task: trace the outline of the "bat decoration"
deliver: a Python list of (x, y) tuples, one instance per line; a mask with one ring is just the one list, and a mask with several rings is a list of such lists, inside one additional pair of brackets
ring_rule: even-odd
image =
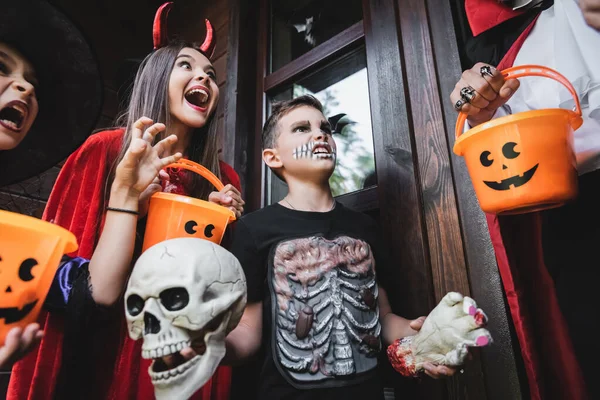
[(314, 47), (316, 45), (316, 41), (313, 33), (314, 21), (314, 17), (312, 16), (305, 19), (305, 24), (293, 24), (298, 33), (304, 32), (304, 40), (310, 45)]
[(332, 134), (341, 134), (343, 130), (343, 128), (347, 125), (355, 123), (355, 122), (350, 120), (345, 113), (340, 113), (328, 118), (328, 120), (331, 126), (332, 130)]

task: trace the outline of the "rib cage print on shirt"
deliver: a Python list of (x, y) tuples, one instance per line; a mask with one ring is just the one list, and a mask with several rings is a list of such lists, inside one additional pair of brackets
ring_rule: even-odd
[(330, 240), (318, 236), (282, 241), (275, 249), (270, 270), (271, 290), (275, 328), (273, 332), (273, 348), (275, 361), (286, 379), (301, 383), (314, 383), (330, 380), (336, 377), (347, 377), (369, 371), (376, 367), (378, 354), (381, 348), (380, 337), (381, 329), (377, 304), (378, 291), (375, 275), (375, 261), (370, 247), (366, 242), (345, 236)]

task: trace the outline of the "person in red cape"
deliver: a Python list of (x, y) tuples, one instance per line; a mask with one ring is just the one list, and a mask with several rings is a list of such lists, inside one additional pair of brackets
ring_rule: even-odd
[[(43, 316), (45, 334), (38, 351), (28, 356), (14, 366), (7, 399), (153, 399), (154, 391), (147, 371), (152, 360), (141, 360), (141, 343), (128, 339), (121, 298), (133, 261), (139, 253), (139, 245), (143, 236), (148, 200), (153, 193), (163, 190), (189, 195), (229, 207), (239, 216), (243, 210), (239, 178), (231, 167), (218, 159), (218, 144), (215, 113), (219, 96), (214, 69), (210, 60), (215, 45), (212, 27), (207, 19), (207, 35), (202, 45), (167, 41), (166, 22), (171, 2), (160, 7), (154, 23), (154, 50), (141, 64), (136, 77), (123, 128), (101, 131), (91, 136), (65, 163), (49, 199), (43, 218), (66, 228), (75, 234), (79, 243), (79, 250), (61, 266), (46, 304), (51, 311), (55, 303), (60, 310), (62, 296), (67, 304), (61, 312), (50, 312)], [(182, 156), (206, 166), (227, 185), (221, 192), (214, 192), (210, 184), (179, 170), (161, 168)], [(222, 366), (204, 387), (194, 395), (193, 399), (227, 400), (230, 384), (230, 369)], [(164, 362), (175, 367), (180, 357)], [(182, 354), (194, 354), (194, 349), (182, 349)]]
[[(0, 187), (19, 182), (45, 171), (65, 158), (80, 145), (91, 133), (101, 110), (102, 96), (102, 84), (97, 64), (92, 50), (79, 30), (61, 11), (44, 0), (3, 0), (0, 20)], [(38, 323), (31, 323), (25, 329), (15, 328), (10, 330), (0, 351), (0, 369), (8, 369), (29, 350), (36, 346), (43, 334)]]
[(504, 80), (499, 71), (514, 65), (536, 64), (550, 67), (565, 75), (575, 87), (582, 104), (584, 123), (575, 133), (575, 148), (579, 178), (579, 195), (576, 201), (560, 208), (515, 216), (487, 215), (488, 226), (524, 362), (532, 399), (572, 399), (599, 398), (599, 386), (595, 379), (595, 365), (600, 354), (595, 328), (598, 324), (598, 303), (594, 295), (595, 285), (594, 274), (597, 263), (596, 247), (600, 241), (600, 153), (600, 33), (595, 22), (600, 10), (600, 3), (596, 0), (577, 2), (570, 0), (515, 0), (499, 2), (495, 0), (465, 0), (465, 12), (472, 36), (465, 41), (463, 56), (472, 67), (464, 72), (450, 98), (456, 110), (467, 113), (470, 127), (504, 115), (540, 108), (572, 108), (573, 101), (569, 93), (551, 80), (538, 78)]

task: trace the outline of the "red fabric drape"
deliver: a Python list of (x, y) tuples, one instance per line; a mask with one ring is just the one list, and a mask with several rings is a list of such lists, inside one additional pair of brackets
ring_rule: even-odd
[(497, 0), (465, 0), (465, 10), (467, 17), (473, 36), (477, 36), (482, 33), (522, 13), (521, 12), (515, 11), (508, 7), (502, 4)]
[[(44, 220), (51, 220), (74, 233), (79, 243), (79, 250), (72, 255), (91, 259), (103, 219), (103, 203), (106, 181), (109, 170), (117, 156), (122, 143), (123, 129), (95, 133), (74, 153), (69, 157), (58, 177), (44, 212)], [(141, 359), (141, 341), (134, 342), (127, 335), (124, 313), (119, 313), (121, 319), (116, 321), (111, 337), (92, 339), (100, 340), (106, 351), (99, 355), (94, 366), (94, 387), (89, 390), (97, 398), (111, 400), (154, 399), (154, 391), (147, 370), (151, 361)], [(45, 313), (39, 317), (45, 332), (43, 340), (38, 348), (14, 366), (7, 394), (8, 400), (42, 400), (53, 399), (57, 379), (61, 363), (63, 340), (63, 320), (60, 315)], [(232, 372), (229, 367), (220, 367), (210, 381), (191, 398), (195, 400), (228, 400)], [(231, 166), (221, 162), (220, 166), (223, 184), (231, 183), (240, 190), (240, 179)]]

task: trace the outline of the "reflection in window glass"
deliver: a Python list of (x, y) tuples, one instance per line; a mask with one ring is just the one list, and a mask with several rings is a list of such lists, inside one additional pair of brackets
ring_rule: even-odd
[(275, 71), (296, 58), (348, 28), (362, 19), (362, 6), (360, 0), (273, 0), (272, 4), (271, 61), (271, 71)]
[[(330, 180), (334, 197), (375, 185), (376, 181), (369, 99), (366, 63), (363, 48), (295, 83), (286, 90), (273, 97), (273, 101), (285, 100), (308, 94), (315, 96), (323, 104), (325, 116), (337, 124), (334, 128), (334, 139), (337, 145), (337, 163), (335, 171)], [(271, 188), (271, 202), (279, 201), (285, 194), (285, 189), (273, 176)]]

